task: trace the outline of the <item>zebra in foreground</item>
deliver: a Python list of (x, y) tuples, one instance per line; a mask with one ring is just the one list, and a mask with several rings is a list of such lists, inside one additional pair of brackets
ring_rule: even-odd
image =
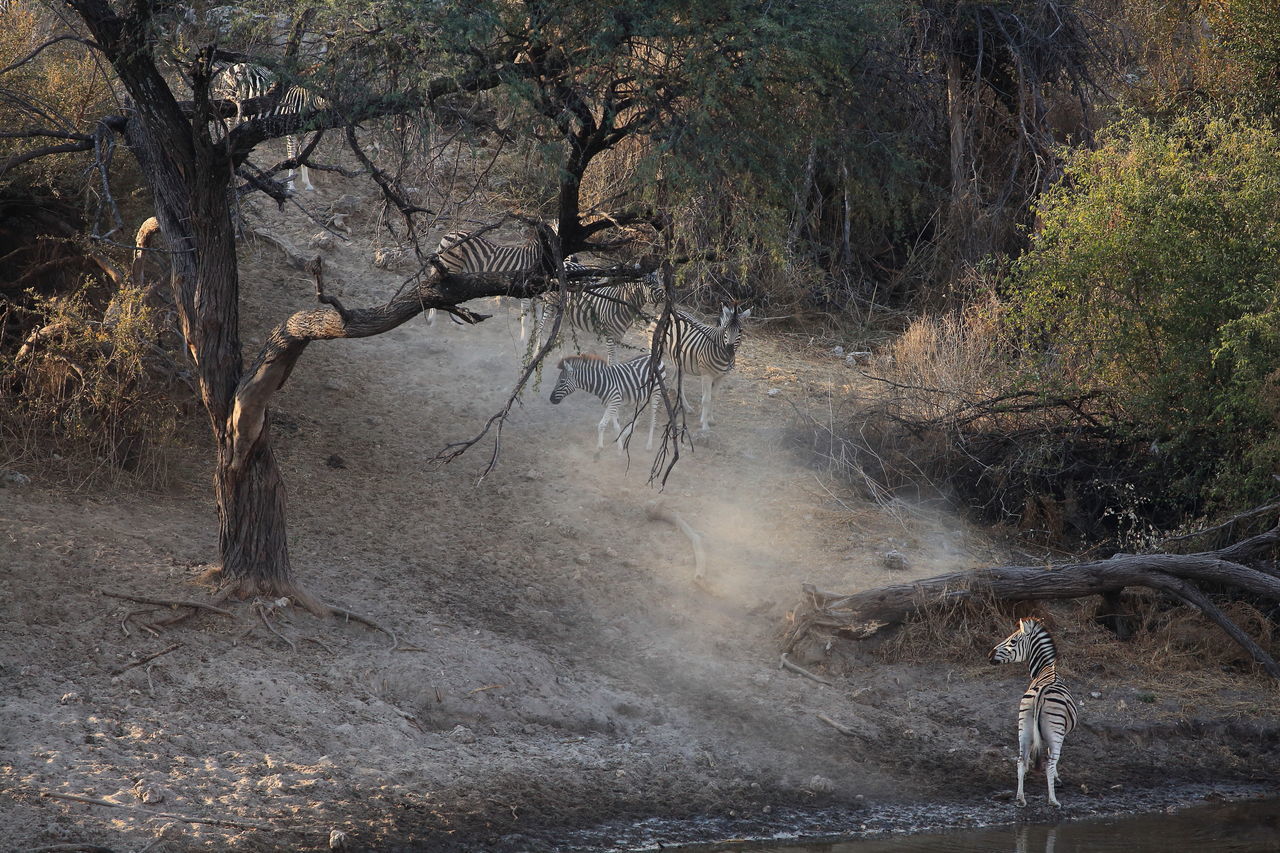
[[(501, 245), (488, 240), (481, 235), (474, 235), (469, 232), (456, 231), (445, 233), (435, 251), (441, 264), (449, 274), (488, 272), (516, 274), (530, 272), (538, 268), (542, 258), (541, 244), (535, 240), (516, 245)], [(522, 306), (521, 319), (521, 341), (526, 338), (526, 315), (530, 309)], [(434, 323), (437, 309), (428, 309), (426, 322), (429, 326)], [(526, 305), (532, 300), (521, 300)]]
[(1036, 768), (1044, 758), (1049, 802), (1055, 806), (1061, 806), (1055, 795), (1058, 762), (1064, 738), (1076, 726), (1077, 708), (1070, 694), (1056, 677), (1056, 647), (1050, 634), (1038, 619), (1020, 619), (1018, 629), (991, 650), (989, 657), (991, 664), (1027, 661), (1031, 681), (1020, 703), (1018, 723), (1018, 782), (1016, 798), (1018, 805), (1025, 807), (1024, 778), (1029, 761), (1035, 761)]
[[(239, 124), (246, 120), (243, 110), (246, 102), (265, 97), (283, 85), (269, 68), (251, 63), (235, 63), (224, 66), (215, 77), (211, 90), (212, 98), (234, 101), (236, 109), (235, 124)], [(292, 115), (327, 108), (327, 102), (304, 87), (292, 85), (283, 88), (278, 98), (270, 108), (260, 113), (256, 117)], [(290, 169), (286, 182), (287, 189), (293, 192), (296, 172), (300, 170), (304, 191), (314, 191), (307, 165), (299, 164), (297, 169)], [(299, 135), (286, 135), (286, 156), (292, 160), (298, 156), (302, 148)]]
[[(663, 299), (662, 285), (657, 273), (651, 273), (641, 279), (614, 285), (601, 286), (568, 295), (567, 308), (563, 312), (564, 320), (571, 328), (594, 334), (605, 341), (608, 351), (608, 362), (615, 365), (618, 361), (617, 350), (627, 332), (646, 307)], [(549, 292), (542, 297), (550, 308), (560, 309), (559, 294)], [(566, 270), (582, 270), (588, 268), (572, 256), (564, 262)], [(544, 316), (540, 307), (536, 325), (540, 339), (544, 322)], [(599, 279), (589, 282), (595, 285)]]
[(604, 446), (604, 432), (610, 421), (618, 431), (616, 442), (620, 451), (623, 442), (633, 431), (634, 419), (625, 428), (619, 423), (618, 414), (623, 402), (642, 403), (637, 408), (637, 415), (646, 400), (650, 401), (651, 414), (649, 432), (646, 449), (652, 448), (658, 408), (661, 401), (659, 376), (664, 384), (666, 377), (665, 366), (659, 363), (656, 377), (651, 367), (651, 356), (647, 354), (616, 364), (610, 364), (598, 356), (584, 355), (564, 357), (558, 364), (560, 373), (550, 397), (552, 404), (558, 404), (575, 390), (583, 390), (599, 398), (605, 405), (605, 413), (598, 425), (598, 449)]
[(712, 423), (712, 404), (714, 393), (719, 384), (735, 364), (736, 352), (742, 333), (743, 321), (750, 317), (750, 309), (741, 312), (736, 304), (722, 307), (719, 325), (713, 326), (694, 317), (683, 309), (675, 309), (666, 330), (664, 349), (671, 361), (677, 364), (680, 375), (680, 389), (681, 403), (686, 411), (691, 411), (685, 395), (683, 375), (701, 376), (703, 380), (703, 393), (701, 413), (701, 430), (706, 431)]

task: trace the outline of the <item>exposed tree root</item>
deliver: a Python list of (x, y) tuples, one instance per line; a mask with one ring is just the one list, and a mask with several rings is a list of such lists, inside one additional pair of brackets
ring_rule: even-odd
[(332, 612), (349, 620), (357, 622), (384, 633), (391, 639), (393, 651), (401, 648), (399, 640), (394, 632), (371, 619), (336, 605), (330, 604), (324, 604)]

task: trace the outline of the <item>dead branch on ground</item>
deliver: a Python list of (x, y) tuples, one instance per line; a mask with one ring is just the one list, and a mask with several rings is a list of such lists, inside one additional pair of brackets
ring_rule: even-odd
[(107, 807), (151, 818), (165, 818), (193, 824), (199, 824), (265, 831), (277, 831), (281, 828), (262, 823), (234, 820), (226, 818), (197, 818), (170, 812), (159, 811), (114, 803), (110, 801), (83, 796), (42, 791), (39, 796), (43, 797)]
[(811, 634), (856, 639), (867, 638), (885, 627), (899, 624), (921, 609), (942, 604), (949, 605), (982, 599), (1007, 600), (1067, 599), (1118, 592), (1135, 585), (1166, 593), (1204, 613), (1245, 650), (1267, 672), (1280, 681), (1280, 665), (1210, 600), (1202, 587), (1225, 588), (1280, 602), (1280, 580), (1270, 567), (1257, 565), (1280, 544), (1280, 524), (1266, 532), (1219, 550), (1187, 555), (1165, 554), (1118, 554), (1105, 560), (1054, 566), (1001, 566), (955, 572), (912, 582), (848, 594), (824, 592), (809, 584), (803, 586), (805, 598), (795, 610), (782, 644), (785, 654)]
[(664, 521), (677, 527), (689, 540), (693, 550), (695, 566), (694, 580), (702, 580), (705, 575), (706, 558), (700, 534), (677, 513), (660, 500), (654, 500), (646, 503), (646, 516), (653, 521)]

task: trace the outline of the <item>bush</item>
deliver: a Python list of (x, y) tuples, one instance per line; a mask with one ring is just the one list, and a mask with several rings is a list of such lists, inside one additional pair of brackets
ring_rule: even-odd
[(1162, 127), (1148, 120), (1125, 119), (1108, 130), (1097, 148), (1068, 156), (1065, 179), (1039, 202), (1041, 226), (1028, 253), (1015, 264), (1007, 294), (1011, 328), (1025, 348), (1046, 357), (1027, 361), (1037, 368), (1023, 380), (1065, 397), (1094, 396), (1132, 446), (1145, 446), (1147, 474), (1162, 485), (1163, 497), (1187, 510), (1222, 509), (1261, 500), (1274, 492), (1273, 474), (1280, 456), (1280, 140), (1268, 125), (1241, 118), (1188, 116)]

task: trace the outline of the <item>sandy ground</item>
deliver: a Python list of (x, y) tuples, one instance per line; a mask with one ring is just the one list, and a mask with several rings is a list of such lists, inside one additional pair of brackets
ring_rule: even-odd
[[(419, 319), (375, 339), (314, 344), (277, 400), (273, 429), (289, 492), (291, 546), (297, 576), (311, 591), (393, 628), (401, 645), (361, 624), (319, 620), (293, 609), (270, 612), (273, 634), (249, 604), (199, 616), (155, 636), (123, 618), (144, 605), (102, 596), (103, 591), (178, 599), (207, 595), (193, 580), (216, 553), (207, 463), (191, 462), (164, 493), (72, 494), (40, 481), (0, 493), (0, 847), (17, 850), (87, 842), (114, 850), (323, 849), (338, 829), (353, 849), (490, 851), (594, 849), (801, 830), (812, 833), (1055, 818), (1043, 804), (1043, 780), (1032, 780), (1029, 810), (1007, 802), (1013, 779), (1014, 716), (1024, 673), (957, 661), (895, 662), (856, 651), (825, 685), (778, 668), (778, 640), (803, 582), (849, 591), (999, 560), (999, 551), (952, 517), (887, 512), (835, 485), (798, 450), (792, 402), (822, 418), (825, 394), (856, 388), (857, 374), (825, 350), (752, 328), (710, 434), (687, 446), (661, 498), (705, 535), (708, 579), (695, 585), (690, 546), (673, 527), (647, 520), (649, 458), (637, 442), (630, 457), (594, 447), (599, 404), (579, 394), (550, 406), (551, 369), (506, 426), (499, 469), (477, 485), (490, 444), (442, 467), (431, 460), (445, 444), (472, 436), (509, 393), (524, 351), (514, 313), (505, 305), (477, 328)], [(1275, 782), (1279, 723), (1241, 683), (1235, 714), (1206, 712), (1195, 696), (1134, 698), (1149, 686), (1129, 671), (1073, 672), (1085, 722), (1064, 750), (1063, 817), (1168, 805), (1211, 794), (1245, 795)], [(266, 242), (243, 249), (247, 350), (290, 311), (312, 306), (311, 283)], [(402, 276), (372, 266), (373, 247), (362, 238), (326, 251), (330, 284), (350, 306), (385, 302)], [(257, 219), (304, 251), (316, 228), (293, 211), (262, 210)], [(896, 548), (908, 557), (906, 571), (885, 569), (882, 554)], [(341, 192), (332, 182), (308, 203), (321, 208)], [(42, 796), (48, 792), (106, 800), (120, 808)], [(840, 734), (817, 715), (844, 723), (854, 734)], [(373, 229), (357, 214), (357, 234)]]

